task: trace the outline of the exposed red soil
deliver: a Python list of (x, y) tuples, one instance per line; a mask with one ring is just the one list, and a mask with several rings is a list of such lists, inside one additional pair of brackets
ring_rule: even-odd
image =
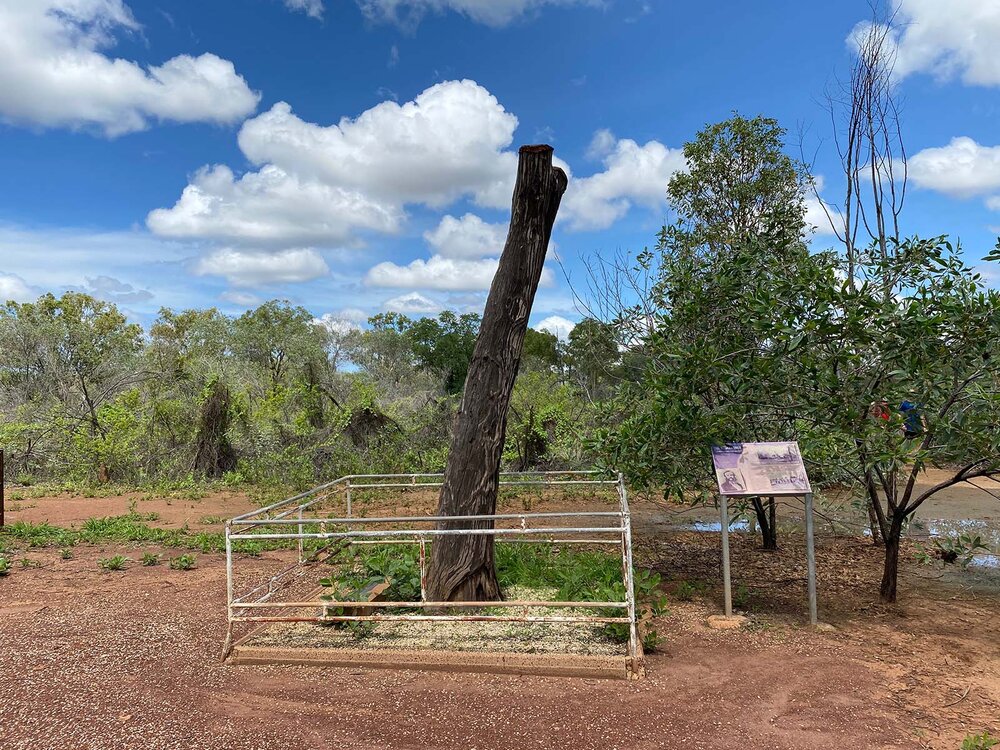
[(81, 495), (63, 495), (35, 498), (29, 496), (22, 499), (11, 500), (20, 494), (8, 488), (7, 523), (21, 520), (32, 523), (46, 522), (60, 526), (78, 526), (90, 518), (127, 514), (133, 505), (138, 514), (156, 514), (155, 525), (167, 528), (178, 528), (186, 524), (191, 528), (198, 529), (223, 526), (221, 520), (244, 513), (259, 506), (243, 493), (228, 491), (210, 493), (195, 499), (176, 497), (154, 497), (141, 493), (134, 493), (104, 497), (85, 497)]
[[(136, 564), (119, 573), (100, 573), (96, 560), (119, 551), (137, 561), (142, 550), (78, 545), (71, 560), (61, 560), (57, 550), (18, 550), (11, 575), (0, 580), (0, 748), (42, 750), (49, 748), (343, 748), (654, 748), (957, 748), (966, 734), (986, 730), (1000, 734), (1000, 606), (996, 592), (970, 586), (968, 578), (923, 580), (925, 569), (907, 568), (901, 583), (901, 603), (893, 608), (873, 605), (880, 556), (873, 548), (851, 539), (822, 539), (818, 555), (821, 616), (837, 629), (821, 633), (804, 626), (804, 559), (798, 539), (786, 539), (780, 553), (761, 553), (750, 535), (733, 534), (734, 583), (747, 589), (750, 625), (739, 632), (709, 630), (706, 617), (718, 612), (718, 538), (702, 533), (638, 538), (637, 560), (675, 580), (708, 582), (693, 602), (671, 602), (669, 615), (655, 625), (664, 639), (663, 652), (647, 656), (648, 678), (637, 683), (592, 680), (298, 667), (230, 667), (218, 662), (225, 622), (225, 570), (222, 556), (198, 554), (198, 568), (185, 572)], [(70, 524), (92, 516), (127, 512), (129, 499), (89, 499), (89, 514), (64, 499), (27, 500), (11, 517)], [(178, 504), (189, 519), (233, 515), (252, 504), (235, 496), (210, 496), (198, 501), (139, 501), (138, 511), (160, 513), (164, 526), (184, 523), (173, 511)], [(241, 561), (250, 571), (275, 566), (284, 552)], [(550, 510), (566, 501), (559, 496), (534, 508)], [(43, 566), (23, 569), (16, 562), (23, 555)]]

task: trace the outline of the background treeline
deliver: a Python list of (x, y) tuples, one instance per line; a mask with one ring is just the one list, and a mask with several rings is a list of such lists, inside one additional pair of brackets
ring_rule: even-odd
[[(416, 320), (394, 313), (375, 315), (364, 330), (317, 321), (305, 309), (274, 300), (233, 319), (215, 310), (163, 310), (147, 331), (129, 321), (115, 305), (72, 291), (58, 298), (48, 294), (33, 302), (0, 306), (0, 445), (6, 450), (8, 481), (167, 486), (209, 480), (295, 489), (348, 473), (443, 471), (451, 428), (479, 327), (479, 315), (447, 312)], [(596, 402), (608, 395), (608, 366), (617, 351), (609, 328), (587, 319), (562, 343), (551, 333), (529, 330), (511, 411), (505, 459), (511, 468), (564, 467), (584, 463), (583, 438), (592, 431)]]
[[(903, 229), (899, 160), (882, 131), (851, 131), (855, 140), (845, 164), (846, 193), (840, 205), (821, 203), (835, 232), (834, 246), (824, 250), (807, 221), (807, 198), (820, 202), (807, 166), (787, 155), (783, 129), (772, 119), (735, 117), (704, 129), (683, 148), (687, 166), (664, 187), (672, 218), (649, 249), (591, 261), (589, 288), (574, 290), (589, 313), (563, 345), (550, 334), (529, 330), (509, 415), (505, 460), (511, 470), (602, 465), (624, 473), (634, 488), (667, 498), (710, 502), (716, 491), (709, 448), (730, 441), (798, 440), (816, 489), (831, 488), (867, 514), (872, 541), (886, 547), (882, 599), (894, 601), (901, 535), (916, 509), (935, 493), (959, 483), (1000, 481), (1000, 295), (947, 237), (908, 237)], [(480, 318), (446, 312), (434, 319), (377, 314), (363, 331), (321, 324), (303, 309), (272, 301), (233, 319), (211, 310), (164, 311), (146, 332), (113, 306), (76, 292), (0, 308), (0, 443), (9, 451), (9, 479), (138, 485), (216, 481), (286, 491), (348, 473), (441, 472)], [(752, 498), (766, 549), (776, 547), (772, 497)], [(866, 122), (889, 110), (870, 97), (848, 102)], [(948, 470), (933, 487), (917, 483), (929, 466)], [(1000, 261), (1000, 244), (982, 262)]]

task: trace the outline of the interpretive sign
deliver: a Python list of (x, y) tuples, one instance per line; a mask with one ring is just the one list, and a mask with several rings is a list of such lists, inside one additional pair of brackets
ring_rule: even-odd
[(728, 443), (723, 446), (712, 446), (713, 462), (720, 493), (727, 496), (801, 495), (812, 491), (797, 442), (757, 442), (753, 443)]

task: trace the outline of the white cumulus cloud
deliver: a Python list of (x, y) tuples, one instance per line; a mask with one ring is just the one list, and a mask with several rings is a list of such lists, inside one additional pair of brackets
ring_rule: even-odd
[(113, 46), (116, 33), (138, 32), (141, 28), (122, 0), (5, 0), (0, 3), (0, 29), (4, 30), (0, 49), (0, 117), (8, 122), (53, 127), (96, 127), (111, 137), (143, 129), (153, 120), (226, 123), (238, 121), (254, 111), (260, 98), (236, 72), (233, 63), (210, 53), (176, 56), (159, 65), (145, 67), (133, 61), (111, 57), (104, 51)]
[(364, 191), (385, 200), (442, 206), (467, 193), (482, 198), (496, 181), (506, 178), (509, 165), (500, 153), (511, 144), (518, 120), (514, 115), (506, 111), (489, 91), (471, 80), (445, 82), (432, 86), (407, 103), (384, 101), (354, 119), (344, 118), (339, 123), (327, 126), (301, 121), (283, 101), (243, 125), (239, 135), (240, 149), (254, 164), (274, 164), (300, 177)]
[[(1000, 86), (1000, 57), (996, 54), (1000, 42), (1000, 3), (993, 0), (898, 0), (894, 34), (897, 54), (894, 71), (899, 78), (916, 73), (928, 73), (944, 80), (960, 77), (965, 84), (988, 86)], [(857, 26), (849, 40), (871, 26), (867, 21)]]
[(260, 305), (263, 301), (259, 296), (249, 292), (234, 290), (227, 290), (219, 295), (222, 300), (247, 309)]
[(553, 315), (543, 319), (532, 327), (539, 331), (546, 331), (556, 336), (559, 340), (564, 341), (568, 340), (570, 332), (575, 328), (576, 323), (558, 315)]
[(437, 312), (443, 309), (443, 305), (417, 292), (412, 292), (384, 301), (383, 306), (386, 311), (407, 314), (425, 314)]
[(22, 302), (33, 301), (38, 295), (28, 286), (26, 282), (17, 275), (0, 273), (0, 306), (9, 301)]
[(812, 227), (814, 236), (826, 236), (835, 234), (831, 221), (836, 222), (838, 230), (841, 230), (843, 218), (840, 209), (828, 202), (822, 203), (822, 195), (825, 185), (825, 180), (820, 174), (814, 177), (815, 187), (815, 192), (809, 191), (806, 196), (805, 203), (806, 211), (804, 219), (807, 225)]
[(266, 165), (258, 171), (247, 173), (237, 178), (228, 166), (217, 165), (198, 170), (173, 207), (153, 210), (147, 217), (147, 225), (156, 234), (167, 237), (207, 239), (268, 245), (323, 243), (338, 245), (352, 243), (358, 230), (364, 229), (395, 233), (404, 215), (400, 207), (376, 201), (357, 190), (303, 178), (274, 165)]
[(425, 240), (440, 256), (451, 258), (480, 258), (486, 256), (499, 256), (505, 243), (507, 227), (503, 224), (487, 223), (474, 214), (468, 213), (459, 218), (449, 215), (443, 217), (438, 226), (424, 234)]
[(304, 13), (310, 17), (321, 20), (325, 9), (323, 0), (284, 0), (285, 6), (290, 10)]
[(230, 248), (221, 248), (200, 259), (194, 269), (196, 274), (222, 276), (235, 286), (249, 287), (273, 284), (303, 282), (329, 275), (329, 268), (321, 255), (311, 248), (286, 249), (278, 252), (256, 251), (247, 251)]
[(654, 209), (665, 207), (667, 183), (674, 173), (685, 168), (686, 162), (681, 149), (672, 149), (653, 139), (642, 146), (632, 139), (616, 139), (609, 131), (603, 130), (596, 134), (588, 152), (591, 157), (601, 157), (605, 170), (591, 176), (571, 180), (563, 201), (559, 216), (573, 230), (594, 230), (605, 229), (624, 216), (634, 204)]
[(967, 198), (992, 192), (1000, 189), (1000, 146), (982, 146), (970, 137), (955, 137), (945, 146), (924, 149), (910, 157), (908, 164), (909, 177), (917, 186), (960, 198)]
[(394, 288), (411, 288), (456, 291), (480, 290), (489, 288), (498, 265), (498, 260), (489, 258), (475, 260), (447, 258), (435, 254), (426, 260), (419, 258), (404, 266), (388, 262), (380, 263), (369, 270), (364, 281), (371, 286)]
[(284, 102), (244, 124), (239, 135), (239, 147), (257, 169), (238, 176), (224, 164), (200, 169), (172, 207), (153, 210), (146, 219), (152, 232), (164, 236), (288, 247), (305, 244), (336, 246), (361, 244), (363, 232), (395, 233), (405, 218), (407, 203), (439, 207), (467, 195), (488, 206), (498, 203), (497, 186), (513, 178), (517, 156), (504, 150), (511, 143), (517, 122), (486, 89), (471, 81), (451, 81), (432, 86), (408, 103), (385, 101), (353, 119), (347, 118), (328, 126), (305, 122), (292, 113)]
[[(449, 291), (481, 291), (489, 289), (499, 263), (497, 258), (468, 259), (444, 257), (440, 255), (433, 255), (425, 260), (419, 258), (404, 266), (385, 261), (371, 268), (365, 276), (365, 283), (371, 286), (393, 288), (431, 289)], [(555, 279), (550, 269), (544, 267), (538, 284), (543, 287), (553, 286)]]
[(368, 320), (368, 314), (358, 308), (346, 308), (337, 312), (325, 313), (318, 318), (313, 318), (313, 323), (322, 327), (333, 333), (344, 334), (361, 329), (361, 324)]

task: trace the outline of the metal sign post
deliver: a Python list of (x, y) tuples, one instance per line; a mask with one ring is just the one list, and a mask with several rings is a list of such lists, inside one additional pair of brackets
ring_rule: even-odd
[[(810, 623), (815, 626), (818, 621), (815, 548), (813, 513), (813, 493), (807, 493), (803, 496), (805, 501), (805, 514), (808, 592)], [(730, 520), (728, 510), (727, 495), (720, 495), (721, 535), (722, 558), (724, 597), (724, 610), (727, 617), (732, 616), (732, 600), (729, 537), (729, 526)]]
[(817, 605), (816, 570), (814, 532), (813, 503), (813, 494), (809, 493), (805, 495), (805, 512), (806, 534), (808, 591), (810, 623), (815, 626), (818, 622)]
[(796, 442), (765, 442), (761, 443), (733, 443), (712, 448), (713, 461), (720, 492), (721, 539), (725, 616), (732, 617), (732, 596), (730, 563), (728, 498), (733, 497), (770, 496), (788, 496), (803, 497), (805, 502), (808, 590), (810, 623), (814, 625), (818, 623), (813, 505), (813, 492)]
[(729, 516), (726, 495), (720, 495), (720, 501), (721, 523), (721, 537), (723, 574), (724, 596), (724, 610), (727, 617), (732, 616), (732, 600), (730, 566), (729, 535)]

